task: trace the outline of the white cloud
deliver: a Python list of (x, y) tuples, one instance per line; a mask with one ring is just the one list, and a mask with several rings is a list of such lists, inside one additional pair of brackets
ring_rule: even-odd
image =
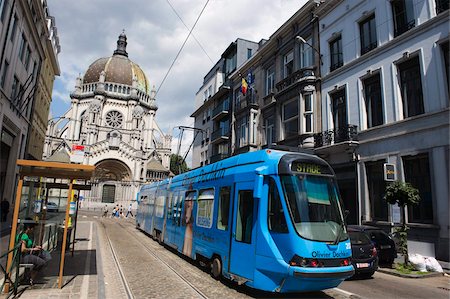
[[(69, 95), (74, 89), (76, 76), (85, 72), (90, 64), (100, 57), (111, 56), (116, 47), (117, 38), (124, 28), (128, 39), (127, 51), (131, 60), (140, 65), (146, 74), (151, 84), (159, 88), (166, 73), (189, 32), (170, 7), (167, 1), (159, 0), (150, 1), (140, 0), (121, 1), (117, 0), (47, 0), (50, 14), (55, 17), (62, 51), (59, 56), (61, 75), (56, 81), (52, 106), (52, 113), (56, 116), (69, 108)], [(264, 38), (268, 38), (306, 2), (306, 0), (210, 0), (193, 33), (214, 62), (210, 61), (194, 39), (190, 37), (178, 59), (157, 95), (158, 110), (155, 118), (164, 132), (169, 133), (172, 128), (178, 126), (192, 126), (193, 120), (189, 116), (193, 111), (195, 94), (201, 85), (204, 76), (219, 58), (228, 45), (239, 37), (257, 42)], [(193, 25), (206, 1), (194, 0), (169, 0), (188, 27)]]

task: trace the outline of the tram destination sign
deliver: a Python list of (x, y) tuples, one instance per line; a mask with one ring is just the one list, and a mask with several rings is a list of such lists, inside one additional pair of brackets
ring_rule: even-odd
[(298, 161), (293, 161), (291, 165), (291, 170), (294, 172), (304, 173), (311, 174), (321, 174), (332, 175), (332, 173), (329, 168), (325, 165), (318, 164), (310, 162)]

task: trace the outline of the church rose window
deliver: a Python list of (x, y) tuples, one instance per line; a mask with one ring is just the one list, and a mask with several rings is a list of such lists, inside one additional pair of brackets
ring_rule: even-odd
[(116, 128), (117, 128), (121, 127), (123, 119), (123, 117), (121, 113), (117, 111), (111, 111), (106, 114), (106, 124), (111, 127)]

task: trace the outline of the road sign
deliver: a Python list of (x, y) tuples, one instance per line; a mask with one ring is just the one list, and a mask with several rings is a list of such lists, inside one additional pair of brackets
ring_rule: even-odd
[(78, 145), (74, 144), (73, 146), (72, 144), (72, 150), (70, 156), (70, 161), (73, 163), (83, 163), (84, 158), (84, 154), (85, 146), (83, 145)]
[(384, 180), (387, 181), (395, 181), (396, 179), (396, 169), (395, 164), (388, 163), (384, 163)]

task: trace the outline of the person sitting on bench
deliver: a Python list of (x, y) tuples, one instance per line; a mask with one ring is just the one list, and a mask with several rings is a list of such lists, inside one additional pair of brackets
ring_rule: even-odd
[[(51, 254), (47, 251), (43, 250), (41, 246), (33, 246), (33, 242), (30, 236), (33, 236), (34, 228), (37, 224), (32, 222), (28, 222), (24, 224), (23, 231), (19, 234), (17, 239), (22, 242), (21, 251), (21, 264), (30, 264), (34, 265), (30, 272), (30, 284), (32, 285), (39, 271), (51, 260)], [(31, 219), (27, 220), (28, 221), (32, 221)]]

